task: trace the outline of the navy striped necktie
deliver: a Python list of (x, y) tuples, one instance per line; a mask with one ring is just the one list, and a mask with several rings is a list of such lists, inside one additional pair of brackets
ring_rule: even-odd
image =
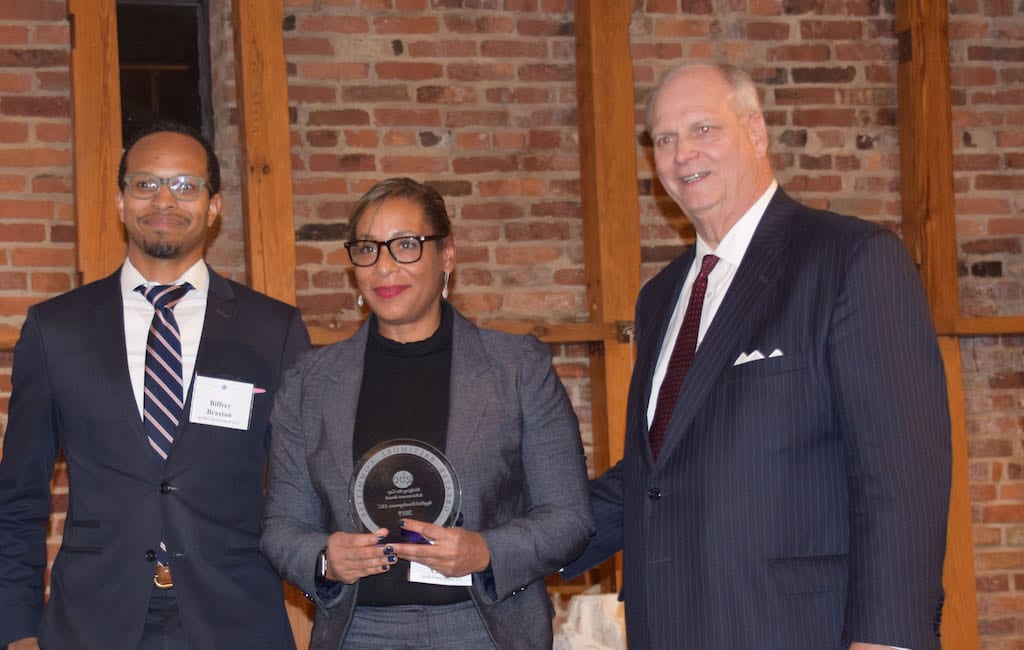
[(704, 300), (709, 276), (719, 259), (711, 254), (703, 256), (701, 268), (693, 284), (685, 315), (672, 351), (666, 373), (659, 390), (655, 411), (650, 428), (649, 437), (653, 458), (657, 460), (666, 432), (668, 423), (671, 418), (679, 392), (686, 374), (694, 358)]
[(146, 348), (143, 411), (145, 427), (150, 448), (164, 462), (168, 457), (184, 407), (184, 394), (182, 372), (182, 356), (180, 331), (172, 310), (192, 287), (188, 282), (180, 285), (168, 285), (140, 286), (136, 288), (154, 306), (155, 311), (150, 327)]

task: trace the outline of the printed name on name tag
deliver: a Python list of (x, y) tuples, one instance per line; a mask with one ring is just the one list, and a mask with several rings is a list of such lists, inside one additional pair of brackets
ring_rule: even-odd
[(248, 430), (253, 405), (254, 385), (249, 383), (196, 375), (193, 383), (190, 422), (242, 430)]

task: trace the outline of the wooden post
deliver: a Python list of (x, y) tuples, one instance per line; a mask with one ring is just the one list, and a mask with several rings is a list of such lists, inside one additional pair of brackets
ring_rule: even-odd
[[(640, 260), (638, 191), (632, 58), (629, 47), (630, 3), (619, 0), (577, 0), (574, 6), (576, 42), (577, 95), (581, 185), (588, 306), (591, 322), (620, 323), (623, 333), (632, 331), (633, 306), (639, 289)], [(590, 357), (592, 412), (595, 468), (599, 473), (623, 457), (627, 397), (634, 356), (632, 336), (606, 338), (602, 345), (593, 345)]]
[[(284, 15), (283, 0), (235, 0), (232, 5), (241, 154), (241, 177), (247, 275), (249, 286), (280, 300), (295, 304), (295, 249), (286, 66), (282, 29)], [(314, 607), (298, 589), (286, 583), (284, 587), (287, 611), (298, 648), (308, 647)]]
[(954, 209), (948, 30), (948, 9), (946, 4), (922, 0), (901, 0), (896, 3), (895, 29), (899, 47), (898, 87), (903, 237), (920, 269), (940, 341), (947, 376), (952, 425), (953, 473), (944, 574), (946, 596), (941, 632), (944, 647), (959, 650), (975, 650), (980, 647), (975, 581), (963, 387), (959, 340), (951, 331), (959, 317), (956, 227)]
[(232, 5), (240, 134), (242, 154), (241, 173), (248, 283), (252, 288), (289, 303), (295, 303), (295, 250), (286, 64), (282, 30), (284, 14), (283, 0), (236, 0)]
[(111, 0), (67, 0), (66, 6), (71, 28), (71, 52), (70, 61), (73, 133), (74, 199), (76, 226), (76, 254), (79, 285), (107, 276), (123, 262), (125, 255), (124, 231), (116, 213), (116, 172), (121, 153), (121, 125), (118, 46), (115, 1)]

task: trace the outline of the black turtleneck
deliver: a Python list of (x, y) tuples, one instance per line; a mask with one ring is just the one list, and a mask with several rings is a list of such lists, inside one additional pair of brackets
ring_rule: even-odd
[[(364, 363), (364, 370), (357, 408), (353, 437), (353, 461), (357, 463), (365, 453), (379, 444), (398, 438), (410, 438), (429, 444), (442, 451), (446, 448), (450, 385), (453, 313), (449, 304), (442, 302), (440, 325), (433, 335), (422, 341), (401, 344), (380, 335), (375, 315), (371, 315)], [(447, 604), (468, 600), (469, 593), (466, 587), (439, 586), (407, 582), (408, 561), (400, 560), (386, 573), (360, 579), (357, 605), (378, 606), (419, 604), (426, 605)]]

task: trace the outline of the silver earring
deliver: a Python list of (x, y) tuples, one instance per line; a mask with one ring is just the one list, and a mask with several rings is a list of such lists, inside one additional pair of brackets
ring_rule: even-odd
[(364, 299), (362, 295), (358, 293), (356, 301), (357, 304), (361, 309), (364, 305)]
[(448, 288), (450, 273), (445, 271), (444, 276), (444, 284), (443, 289), (441, 295), (443, 299), (447, 300), (449, 296), (449, 290)]

